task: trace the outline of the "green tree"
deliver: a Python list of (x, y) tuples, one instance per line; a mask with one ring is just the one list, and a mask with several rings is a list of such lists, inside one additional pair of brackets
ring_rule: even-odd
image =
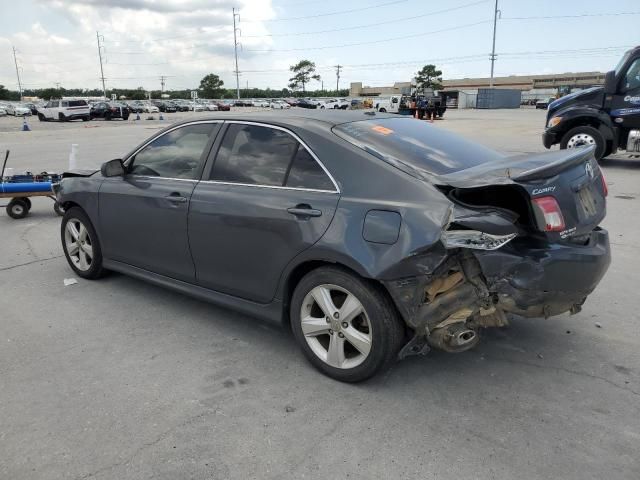
[(436, 65), (428, 64), (423, 67), (416, 75), (416, 82), (418, 90), (423, 90), (430, 88), (434, 90), (438, 90), (442, 88), (442, 71), (436, 69)]
[(315, 63), (308, 60), (302, 60), (295, 65), (290, 66), (290, 71), (295, 74), (289, 80), (289, 88), (296, 90), (301, 87), (304, 95), (305, 91), (305, 87), (312, 79), (320, 82), (321, 76), (315, 73)]
[(10, 98), (10, 91), (5, 88), (5, 86), (0, 84), (0, 100), (9, 100)]
[(217, 98), (223, 94), (224, 90), (222, 87), (224, 83), (219, 77), (219, 76), (211, 73), (207, 75), (201, 80), (199, 90), (199, 94), (204, 98)]

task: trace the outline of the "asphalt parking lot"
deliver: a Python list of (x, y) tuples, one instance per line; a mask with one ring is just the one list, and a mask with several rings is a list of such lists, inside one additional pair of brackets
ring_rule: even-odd
[[(487, 330), (478, 348), (457, 355), (438, 352), (401, 361), (385, 374), (360, 385), (341, 384), (319, 374), (304, 360), (289, 331), (120, 275), (64, 286), (63, 280), (74, 276), (61, 252), (58, 218), (49, 199), (34, 199), (30, 217), (18, 221), (0, 213), (0, 479), (247, 479), (251, 478), (398, 479), (635, 479), (640, 478), (640, 356), (638, 287), (640, 283), (640, 160), (620, 155), (607, 160), (603, 167), (609, 187), (608, 215), (603, 225), (610, 231), (613, 261), (606, 277), (578, 315), (532, 320), (513, 318), (510, 328)], [(21, 119), (0, 118), (0, 150), (11, 149), (8, 167), (36, 171), (65, 169), (72, 142), (78, 144), (78, 164), (91, 167), (120, 156), (172, 120), (213, 114), (167, 114), (164, 121), (42, 123), (30, 118), (31, 132), (21, 132)], [(509, 154), (544, 151), (540, 138), (545, 112), (533, 109), (448, 111), (433, 127), (451, 130)]]

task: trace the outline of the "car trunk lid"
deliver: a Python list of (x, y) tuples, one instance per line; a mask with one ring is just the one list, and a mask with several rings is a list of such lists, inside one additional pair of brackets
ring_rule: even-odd
[(498, 161), (479, 165), (466, 169), (434, 177), (433, 182), (441, 186), (452, 187), (450, 197), (461, 202), (466, 206), (491, 206), (509, 209), (519, 202), (509, 196), (518, 191), (523, 202), (517, 210), (521, 222), (546, 235), (549, 240), (559, 241), (568, 240), (580, 242), (583, 236), (591, 232), (603, 219), (606, 213), (606, 185), (602, 173), (595, 160), (593, 147), (503, 158)]

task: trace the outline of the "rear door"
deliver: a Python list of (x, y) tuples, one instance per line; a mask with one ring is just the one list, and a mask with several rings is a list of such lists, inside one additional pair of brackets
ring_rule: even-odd
[(151, 141), (128, 159), (124, 177), (113, 177), (104, 179), (99, 194), (100, 236), (105, 257), (176, 279), (191, 282), (195, 282), (195, 274), (187, 236), (187, 217), (191, 195), (220, 124), (213, 122), (196, 122), (176, 127)]
[(196, 268), (197, 281), (201, 286), (261, 303), (272, 301), (281, 274), (288, 262), (319, 239), (327, 229), (333, 217), (339, 197), (339, 191), (336, 184), (320, 162), (298, 137), (284, 129), (269, 125), (246, 122), (228, 122), (212, 165), (207, 167), (203, 180), (196, 187), (192, 195), (189, 216), (189, 240)]

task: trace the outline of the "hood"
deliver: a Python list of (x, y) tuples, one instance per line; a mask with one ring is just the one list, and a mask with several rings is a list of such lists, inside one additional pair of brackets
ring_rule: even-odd
[(569, 94), (550, 103), (548, 107), (549, 111), (556, 111), (561, 108), (575, 104), (583, 104), (585, 105), (598, 104), (599, 107), (602, 102), (601, 98), (604, 92), (604, 87), (592, 87)]

